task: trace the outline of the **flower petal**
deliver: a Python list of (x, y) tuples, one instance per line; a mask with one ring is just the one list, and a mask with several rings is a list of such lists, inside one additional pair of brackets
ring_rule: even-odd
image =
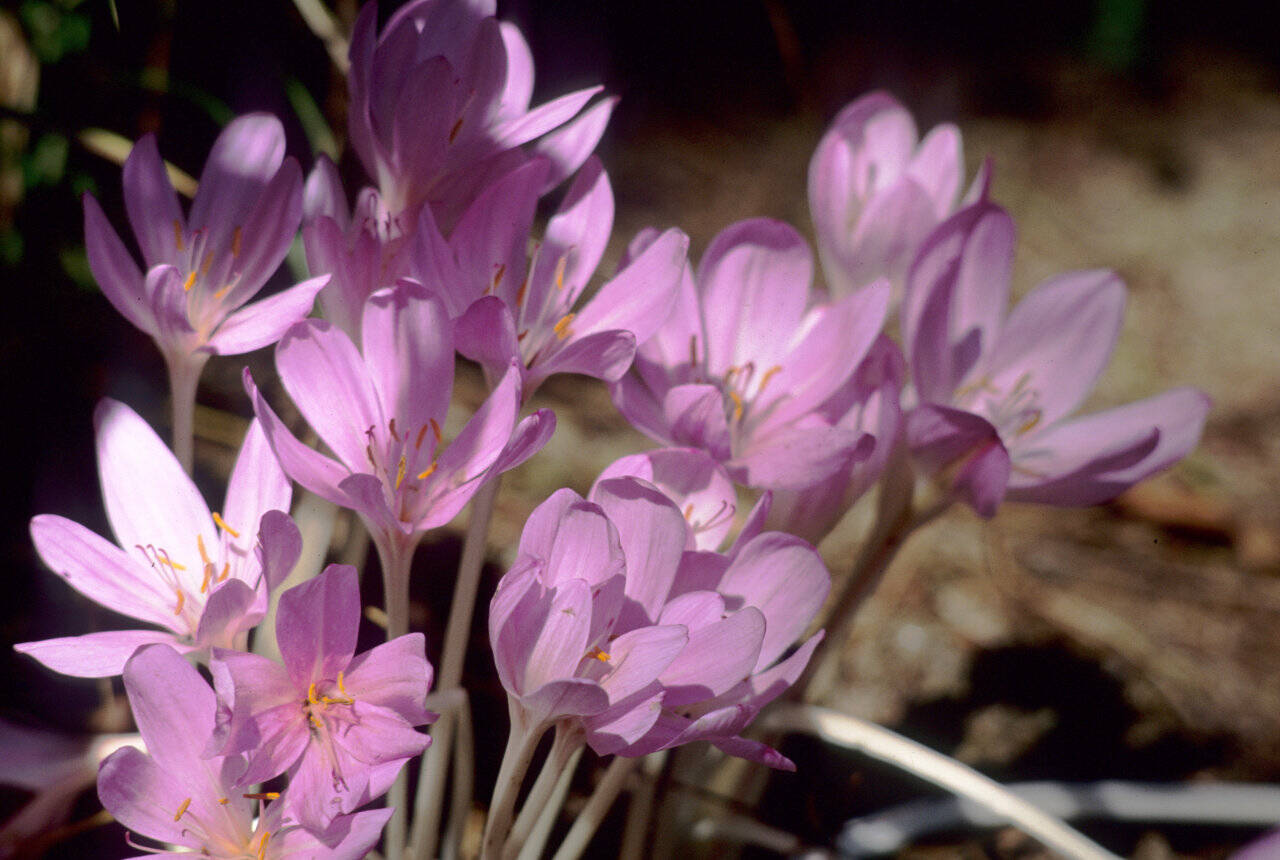
[(376, 292), (367, 301), (363, 316), (362, 338), (363, 356), (384, 411), (399, 421), (401, 434), (415, 434), (435, 420), (443, 421), (451, 397), (454, 367), (454, 347), (449, 318), (443, 302), (420, 286), (403, 281), (397, 287)]
[(122, 179), (125, 203), (129, 221), (148, 267), (161, 263), (177, 262), (176, 231), (181, 231), (185, 224), (177, 196), (158, 151), (155, 134), (146, 134), (135, 143), (124, 164)]
[(302, 444), (288, 429), (269, 406), (253, 382), (249, 368), (243, 370), (243, 383), (253, 405), (255, 414), (282, 468), (289, 477), (323, 498), (340, 506), (346, 506), (349, 498), (338, 486), (350, 475), (350, 471), (330, 458)]
[(594, 151), (606, 128), (618, 101), (618, 97), (609, 97), (602, 100), (584, 110), (571, 121), (549, 133), (533, 144), (530, 150), (533, 155), (548, 159), (553, 164), (543, 190), (549, 190), (574, 173)]
[(219, 355), (236, 355), (250, 352), (275, 343), (280, 340), (289, 327), (307, 317), (314, 307), (317, 294), (330, 282), (330, 276), (326, 274), (299, 283), (274, 295), (241, 308), (222, 321), (206, 344), (209, 351)]
[(88, 678), (106, 678), (120, 675), (129, 659), (140, 646), (156, 644), (169, 645), (186, 653), (196, 649), (194, 645), (183, 645), (175, 634), (163, 631), (143, 630), (123, 630), (119, 631), (105, 631), (78, 636), (57, 638), (16, 644), (14, 650), (32, 657), (50, 669), (65, 675)]
[(110, 224), (97, 201), (86, 193), (83, 197), (85, 243), (90, 268), (95, 280), (112, 306), (133, 325), (153, 337), (157, 337), (158, 331), (147, 294), (144, 290), (144, 280), (142, 272), (114, 229)]
[(287, 590), (281, 595), (277, 612), (277, 640), (284, 664), (295, 687), (305, 691), (312, 682), (333, 678), (350, 663), (355, 650), (361, 607), (355, 568), (348, 565), (331, 564), (317, 577)]
[(279, 170), (285, 155), (285, 138), (283, 126), (275, 116), (264, 113), (252, 113), (238, 117), (228, 124), (218, 136), (202, 171), (188, 222), (191, 231), (208, 229), (210, 246), (222, 248), (235, 226), (244, 225), (263, 190)]

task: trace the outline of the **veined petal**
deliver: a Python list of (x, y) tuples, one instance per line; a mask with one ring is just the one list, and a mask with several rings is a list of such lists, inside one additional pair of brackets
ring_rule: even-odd
[(592, 586), (598, 585), (626, 571), (626, 559), (615, 525), (593, 505), (571, 505), (561, 516), (546, 562), (545, 584), (554, 589), (569, 581), (580, 580)]
[(873, 443), (870, 436), (860, 431), (840, 426), (828, 426), (818, 420), (791, 425), (753, 442), (750, 448), (727, 462), (725, 467), (738, 483), (748, 486), (775, 489), (803, 489), (826, 478), (848, 465), (851, 460), (861, 455), (860, 449)]
[(245, 367), (243, 374), (243, 383), (253, 405), (255, 415), (261, 423), (265, 434), (282, 468), (288, 476), (316, 494), (340, 506), (348, 505), (348, 497), (338, 486), (351, 474), (348, 469), (330, 458), (302, 444), (288, 429), (269, 406), (253, 382), (249, 369)]
[(262, 597), (274, 591), (285, 579), (297, 562), (302, 550), (302, 537), (300, 531), (291, 518), (281, 510), (269, 510), (261, 517), (257, 531), (259, 548), (255, 553), (265, 586)]
[(362, 357), (345, 333), (324, 322), (310, 320), (299, 323), (287, 331), (276, 349), (276, 364), (281, 380), (293, 401), (322, 439), (353, 472), (373, 468), (366, 455), (367, 431), (371, 429), (376, 435), (385, 432), (386, 420)]
[(697, 277), (707, 328), (707, 365), (714, 374), (723, 374), (731, 367), (753, 362), (759, 365), (780, 364), (789, 340), (804, 314), (813, 275), (813, 258), (806, 242), (792, 226), (772, 219), (758, 218), (734, 223), (715, 237), (699, 264)]
[(146, 134), (135, 143), (124, 164), (122, 180), (126, 209), (131, 227), (140, 247), (147, 266), (176, 262), (175, 230), (181, 230), (186, 224), (175, 192), (158, 151), (155, 134)]
[(1067, 506), (1084, 506), (1108, 500), (1139, 481), (1173, 464), (1192, 450), (1199, 440), (1210, 404), (1204, 393), (1192, 388), (1179, 388), (1136, 402), (1058, 424), (1039, 433), (1017, 449), (1009, 493), (1011, 499)]
[(310, 225), (322, 216), (332, 219), (340, 231), (345, 232), (350, 224), (350, 210), (342, 183), (335, 164), (326, 153), (318, 153), (312, 169), (305, 181), (303, 191), (303, 224)]
[(149, 270), (144, 281), (144, 288), (148, 297), (150, 314), (155, 321), (157, 344), (166, 355), (187, 358), (201, 345), (203, 334), (196, 331), (191, 322), (188, 313), (188, 296), (185, 290), (184, 282), (177, 269), (170, 265), (162, 264)]
[(107, 219), (97, 201), (86, 193), (83, 197), (85, 244), (90, 268), (95, 280), (112, 306), (133, 325), (154, 338), (159, 334), (148, 296), (144, 289), (144, 278), (141, 270)]
[[(234, 636), (253, 627), (264, 617), (266, 607), (265, 602), (257, 600), (257, 595), (251, 586), (238, 579), (230, 579), (214, 588), (206, 601), (195, 636), (196, 643), (204, 648), (216, 645), (223, 647), (234, 647)], [(261, 603), (261, 607), (255, 607), (255, 603)]]
[(1008, 316), (991, 350), (975, 371), (997, 391), (1008, 392), (1020, 384), (1037, 394), (1037, 420), (1048, 427), (1079, 406), (1107, 364), (1120, 331), (1126, 296), (1122, 281), (1109, 270), (1071, 272), (1047, 280), (1027, 294)]
[(549, 409), (540, 409), (520, 421), (511, 435), (510, 440), (499, 457), (490, 467), (490, 472), (495, 475), (517, 467), (541, 450), (553, 434), (556, 426), (556, 419), (553, 411)]
[(179, 637), (170, 632), (147, 630), (123, 630), (119, 631), (105, 631), (78, 636), (57, 638), (16, 644), (14, 650), (32, 657), (48, 668), (68, 676), (90, 678), (103, 678), (117, 676), (123, 672), (126, 662), (143, 645), (162, 644), (171, 646), (185, 653), (196, 649), (196, 645), (182, 644)]
[(687, 259), (688, 237), (680, 230), (672, 229), (662, 234), (603, 287), (576, 315), (571, 331), (580, 336), (602, 331), (622, 329), (634, 333), (637, 344), (642, 343), (654, 334), (670, 315)]
[(720, 584), (719, 591), (728, 598), (740, 598), (743, 604), (761, 609), (767, 625), (758, 661), (750, 671), (759, 672), (770, 666), (799, 638), (822, 606), (830, 589), (830, 576), (821, 558), (813, 547), (798, 538), (778, 532), (770, 532), (758, 536), (740, 549)]
[(906, 171), (932, 199), (937, 219), (941, 220), (949, 215), (960, 188), (963, 169), (962, 144), (959, 129), (953, 124), (947, 123), (933, 127), (921, 141)]
[(600, 86), (594, 86), (567, 94), (537, 107), (521, 116), (498, 124), (491, 131), (495, 147), (504, 149), (516, 147), (560, 126), (577, 114), (588, 101), (604, 88)]
[(691, 384), (677, 386), (667, 391), (662, 404), (663, 426), (668, 429), (666, 435), (675, 443), (704, 449), (717, 460), (726, 461), (731, 455), (731, 439), (724, 404), (724, 396), (718, 388), (712, 385)]
[[(191, 664), (169, 646), (153, 645), (140, 649), (125, 666), (123, 677), (133, 717), (146, 743), (149, 754), (159, 765), (172, 773), (184, 773), (196, 778), (197, 785), (201, 774), (207, 774), (210, 782), (216, 783), (222, 764), (220, 760), (203, 758), (202, 751), (214, 728), (216, 705), (214, 692)], [(202, 801), (215, 801), (217, 794), (210, 792)]]
[(460, 304), (465, 306), (489, 293), (513, 293), (522, 280), (527, 267), (527, 244), (540, 191), (544, 182), (548, 166), (546, 162), (533, 159), (500, 178), (481, 193), (466, 211), (450, 236), (449, 244), (456, 256), (458, 267), (470, 292)]
[(130, 830), (159, 841), (199, 849), (199, 840), (174, 816), (183, 798), (187, 796), (185, 782), (158, 766), (150, 756), (133, 747), (125, 747), (115, 752), (102, 763), (98, 777), (98, 794), (104, 808), (118, 821)]
[(351, 565), (330, 565), (317, 577), (292, 588), (281, 595), (277, 612), (277, 640), (284, 664), (296, 688), (304, 691), (312, 682), (335, 677), (338, 672), (345, 669), (354, 655), (361, 608), (356, 573)]
[(663, 701), (665, 707), (677, 708), (709, 699), (731, 688), (743, 680), (757, 663), (766, 633), (766, 622), (763, 613), (754, 606), (748, 606), (722, 619), (690, 632), (688, 644), (659, 678), (667, 691)]
[(239, 273), (239, 280), (223, 300), (228, 308), (239, 307), (255, 295), (282, 262), (298, 230), (302, 216), (302, 171), (293, 158), (288, 158), (262, 190), (242, 222), (236, 223), (242, 238), (237, 243), (234, 232), (230, 243), (231, 271)]
[(186, 632), (177, 625), (174, 611), (176, 595), (160, 576), (149, 569), (141, 559), (126, 552), (78, 523), (55, 515), (40, 515), (31, 520), (30, 533), (38, 554), (47, 566), (82, 594), (100, 604), (123, 614), (179, 632)]
[(638, 627), (655, 623), (667, 598), (684, 550), (690, 539), (690, 526), (674, 503), (654, 486), (631, 477), (623, 477), (596, 483), (590, 499), (599, 505), (616, 527), (626, 563), (626, 594), (635, 604), (626, 608), (620, 621), (623, 627)]
[[(577, 174), (558, 210), (549, 221), (529, 277), (528, 294), (523, 297), (508, 293), (507, 301), (537, 310), (549, 306), (565, 308), (573, 305), (598, 265), (612, 229), (614, 213), (614, 197), (608, 177), (598, 159), (592, 158)], [(549, 294), (562, 294), (556, 301), (549, 300)]]
[(96, 444), (100, 477), (107, 516), (122, 547), (152, 547), (192, 570), (198, 571), (197, 538), (202, 539), (206, 547), (219, 546), (219, 541), (208, 506), (168, 448), (136, 413), (118, 401), (103, 399), (95, 411)]
[(250, 113), (236, 118), (219, 134), (202, 171), (197, 192), (191, 208), (189, 225), (192, 230), (208, 229), (212, 247), (221, 248), (235, 226), (244, 224), (262, 192), (280, 168), (285, 155), (285, 139), (283, 126), (275, 116), (264, 113)]
[(478, 363), (493, 377), (500, 377), (513, 362), (520, 360), (520, 348), (512, 315), (506, 304), (496, 296), (485, 296), (472, 303), (454, 324), (454, 335), (458, 352), (465, 357)]
[(346, 668), (344, 685), (350, 696), (357, 700), (393, 710), (411, 725), (421, 725), (434, 717), (422, 705), (433, 678), (433, 670), (425, 655), (425, 639), (422, 633), (412, 633), (396, 638), (356, 656)]
[(690, 641), (689, 631), (680, 624), (667, 624), (660, 626), (649, 626), (627, 631), (608, 643), (608, 653), (599, 658), (608, 666), (608, 673), (601, 682), (612, 702), (616, 703), (643, 691), (675, 661)]
[(451, 397), (454, 366), (454, 346), (448, 314), (443, 302), (420, 286), (404, 280), (396, 287), (374, 293), (366, 303), (363, 317), (362, 340), (364, 358), (383, 409), (399, 421), (401, 434), (415, 434), (435, 420), (443, 420)]
[(605, 130), (618, 101), (618, 97), (609, 97), (602, 100), (584, 110), (574, 119), (544, 136), (532, 145), (531, 150), (533, 155), (548, 159), (552, 165), (544, 190), (549, 190), (574, 173), (582, 165), (595, 149)]
[(233, 355), (251, 352), (279, 341), (291, 326), (307, 317), (313, 309), (317, 294), (330, 282), (330, 275), (326, 274), (299, 283), (274, 295), (241, 308), (223, 320), (205, 346), (214, 354)]
[(692, 529), (692, 539), (685, 549), (715, 550), (731, 530), (737, 506), (734, 485), (721, 465), (703, 450), (692, 448), (668, 448), (620, 458), (602, 471), (596, 482), (596, 487), (606, 480), (630, 475), (652, 483), (683, 512)]
[(593, 333), (577, 337), (571, 336), (560, 349), (554, 351), (544, 360), (538, 360), (530, 369), (525, 387), (532, 393), (546, 378), (558, 373), (576, 373), (610, 382), (614, 382), (621, 378), (631, 366), (636, 350), (636, 337), (631, 331), (614, 330)]
[(223, 520), (239, 533), (239, 538), (226, 531), (223, 536), (240, 554), (247, 555), (252, 552), (257, 541), (258, 523), (267, 511), (288, 512), (292, 494), (291, 483), (281, 468), (259, 420), (254, 420), (249, 426), (230, 476), (222, 514)]
[(545, 619), (530, 648), (523, 669), (523, 686), (529, 695), (536, 692), (539, 688), (558, 680), (572, 679), (579, 663), (586, 653), (592, 613), (590, 586), (585, 580), (563, 580), (552, 593), (551, 600)]

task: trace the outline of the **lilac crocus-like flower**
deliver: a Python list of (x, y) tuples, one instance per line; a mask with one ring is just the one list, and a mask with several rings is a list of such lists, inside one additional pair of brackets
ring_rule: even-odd
[[(698, 740), (709, 740), (726, 752), (783, 769), (795, 769), (791, 762), (768, 746), (739, 736), (761, 708), (794, 684), (823, 636), (815, 633), (788, 657), (782, 658), (810, 624), (829, 592), (830, 576), (813, 547), (792, 535), (756, 531), (767, 510), (757, 511), (728, 553), (680, 551), (690, 528), (678, 508), (652, 485), (629, 477), (600, 481), (592, 491), (592, 498), (617, 526), (627, 565), (626, 601), (616, 631), (625, 631), (641, 625), (682, 626), (689, 639), (677, 658), (661, 672), (642, 707), (620, 715), (617, 707), (587, 719), (588, 742), (597, 753), (636, 756)], [(615, 731), (613, 721), (621, 717), (627, 733)]]
[(865, 434), (873, 441), (864, 458), (855, 459), (831, 476), (804, 490), (781, 490), (774, 492), (768, 522), (769, 528), (790, 533), (817, 544), (830, 532), (854, 503), (878, 481), (894, 448), (900, 441), (903, 422), (900, 400), (906, 374), (905, 362), (896, 344), (885, 335), (880, 335), (850, 381), (817, 410), (834, 424)]
[(1071, 418), (1107, 363), (1119, 333), (1125, 300), (1124, 285), (1114, 273), (1102, 270), (1073, 272), (1050, 278), (1031, 291), (1006, 315), (1015, 232), (1007, 212), (981, 201), (960, 211), (931, 234), (911, 270), (903, 310), (904, 343), (918, 402), (907, 417), (907, 436), (919, 466), (944, 478), (954, 492), (984, 516), (992, 516), (1003, 498), (1065, 506), (1099, 504), (1185, 456), (1199, 440), (1209, 406), (1205, 393), (1181, 387), (1150, 398), (1083, 417)]
[(250, 426), (231, 476), (222, 514), (212, 512), (168, 448), (136, 413), (121, 403), (108, 399), (99, 403), (95, 417), (99, 473), (107, 514), (119, 546), (76, 523), (53, 514), (34, 517), (30, 532), (41, 559), (76, 590), (108, 608), (164, 629), (112, 631), (19, 644), (16, 649), (65, 674), (87, 677), (117, 676), (134, 650), (146, 643), (166, 643), (181, 651), (207, 656), (210, 646), (242, 647), (247, 633), (265, 615), (270, 591), (286, 577), (301, 551), (300, 533), (284, 511), (289, 505), (291, 489), (256, 421)]
[[(566, 489), (556, 492), (530, 515), (521, 538), (517, 561), (500, 582), (490, 605), (489, 632), (499, 676), (511, 703), (514, 734), (535, 739), (556, 720), (580, 721), (610, 710), (608, 730), (630, 741), (639, 738), (657, 716), (645, 705), (660, 691), (654, 681), (688, 642), (684, 627), (638, 624), (624, 633), (615, 630), (625, 606), (628, 577), (626, 561), (616, 528), (598, 507)], [(685, 544), (682, 530), (676, 552)]]
[(211, 666), (222, 707), (214, 748), (224, 755), (246, 753), (247, 769), (239, 775), (237, 785), (248, 786), (289, 771), (288, 808), (304, 826), (322, 833), (338, 815), (350, 812), (386, 792), (404, 763), (424, 750), (431, 740), (413, 728), (435, 719), (423, 706), (433, 671), (425, 656), (425, 638), (420, 632), (401, 636), (357, 656), (355, 650), (361, 608), (355, 568), (332, 564), (316, 578), (282, 593), (278, 606), (277, 639), (284, 666), (252, 653), (217, 650)]
[[(847, 105), (833, 121), (815, 151), (809, 167), (809, 201), (827, 286), (838, 297), (888, 276), (900, 293), (902, 281), (918, 247), (932, 229), (955, 210), (964, 167), (960, 131), (951, 123), (935, 127), (920, 141), (912, 114), (886, 92), (872, 92)], [(967, 195), (973, 199), (984, 195), (990, 178), (985, 165)]]
[(557, 164), (547, 183), (555, 183), (572, 173), (595, 146), (608, 120), (614, 102), (608, 99), (583, 111), (600, 87), (582, 89), (530, 110), (534, 67), (529, 48), (516, 27), (496, 21), (494, 0), (414, 0), (397, 11), (377, 33), (377, 4), (366, 2), (355, 24), (351, 42), (349, 129), (352, 145), (379, 190), (386, 209), (395, 216), (429, 203), (439, 221), (449, 227), (481, 188), (522, 162), (525, 156), (517, 147), (541, 137), (534, 149)]
[[(663, 444), (703, 448), (727, 467), (735, 481), (752, 487), (802, 489), (831, 475), (865, 452), (858, 449), (864, 434), (828, 420), (816, 410), (848, 381), (880, 331), (887, 311), (889, 288), (884, 282), (825, 305), (809, 306), (813, 267), (811, 251), (793, 227), (767, 218), (733, 224), (715, 238), (700, 262), (696, 278), (686, 274), (670, 318), (638, 351), (632, 371), (611, 388), (618, 408), (638, 428)], [(644, 235), (633, 247), (641, 247), (652, 238)]]
[[(372, 810), (334, 819), (324, 830), (310, 832), (285, 811), (295, 789), (290, 788), (281, 800), (272, 795), (247, 795), (237, 784), (246, 767), (242, 755), (201, 755), (214, 730), (217, 707), (214, 693), (193, 667), (166, 645), (150, 645), (140, 648), (127, 662), (123, 672), (126, 691), (147, 752), (131, 747), (120, 749), (104, 761), (98, 775), (99, 796), (105, 808), (123, 825), (138, 834), (177, 849), (143, 848), (148, 854), (180, 854), (234, 860), (251, 857), (261, 860), (303, 856), (320, 860), (358, 860), (373, 847), (392, 810)], [(261, 800), (273, 800), (260, 810)]]
[(440, 293), (457, 323), (455, 334), (460, 353), (483, 364), (491, 377), (497, 378), (514, 360), (522, 370), (526, 399), (542, 381), (554, 373), (571, 371), (614, 382), (630, 367), (637, 345), (650, 337), (670, 314), (685, 263), (688, 237), (674, 228), (656, 237), (581, 307), (576, 307), (607, 245), (614, 216), (614, 200), (608, 176), (594, 156), (579, 171), (530, 261), (527, 250), (537, 200), (550, 166), (544, 158), (531, 161), (489, 186), (465, 213), (447, 241), (425, 210), (418, 226), (409, 267), (411, 276)]
[(521, 400), (519, 371), (511, 367), (453, 442), (446, 446), (440, 432), (451, 397), (455, 357), (448, 315), (439, 299), (415, 283), (405, 282), (371, 295), (362, 314), (362, 351), (343, 332), (324, 321), (306, 321), (289, 330), (276, 349), (276, 365), (286, 390), (337, 460), (306, 447), (287, 430), (245, 373), (254, 407), (287, 475), (318, 495), (361, 513), (381, 547), (415, 545), (420, 533), (448, 522), (460, 511), (489, 476), (510, 468), (540, 449), (554, 429), (554, 415), (544, 409), (516, 424)]
[(195, 364), (196, 374), (209, 354), (241, 354), (274, 343), (288, 327), (308, 314), (326, 277), (314, 278), (260, 302), (247, 305), (281, 263), (296, 233), (301, 215), (301, 171), (293, 159), (285, 157), (284, 130), (275, 116), (253, 113), (233, 120), (218, 137), (203, 170), (189, 216), (184, 216), (152, 135), (139, 139), (124, 166), (123, 182), (126, 210), (145, 265), (141, 270), (91, 195), (84, 198), (86, 244), (91, 269), (104, 294), (125, 318), (155, 339), (169, 364)]

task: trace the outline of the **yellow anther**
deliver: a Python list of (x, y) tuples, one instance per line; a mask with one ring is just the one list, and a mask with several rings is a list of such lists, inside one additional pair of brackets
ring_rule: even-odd
[(498, 286), (505, 274), (506, 268), (506, 263), (502, 263), (497, 266), (492, 283), (494, 289)]
[(735, 421), (741, 419), (744, 411), (744, 407), (742, 399), (735, 391), (729, 391), (728, 395), (734, 405), (733, 418)]
[(213, 511), (212, 518), (217, 526), (229, 534), (234, 538), (239, 538), (240, 534), (234, 529), (229, 526), (223, 519), (219, 513)]
[(426, 435), (430, 428), (430, 424), (423, 424), (418, 433), (414, 445), (416, 451), (421, 448)]
[(201, 594), (207, 593), (214, 569), (212, 563), (204, 565), (204, 573), (199, 590)]
[(217, 802), (221, 805), (225, 805), (229, 804), (230, 800), (228, 797), (220, 797)]
[(247, 793), (242, 795), (245, 799), (256, 800), (262, 800), (273, 801), (279, 799), (281, 793), (277, 792), (261, 792), (257, 793)]
[(526, 297), (528, 284), (528, 278), (526, 277), (517, 290), (516, 299), (517, 308), (522, 305)]
[(229, 284), (214, 292), (213, 297), (216, 300), (220, 300), (226, 296), (231, 289), (231, 285)]
[(438, 463), (434, 458), (429, 466), (429, 467), (417, 475), (417, 480), (422, 481), (430, 477), (436, 470), (438, 465)]
[(206, 548), (201, 535), (197, 534), (197, 543), (199, 554), (204, 565), (208, 565), (211, 564), (211, 560), (208, 555)]
[(765, 388), (768, 383), (776, 374), (782, 370), (781, 365), (774, 365), (766, 371), (757, 389), (757, 395), (764, 391)]
[(554, 332), (559, 340), (564, 340), (570, 336), (570, 326), (576, 315), (570, 312), (558, 320), (553, 327)]
[(1016, 435), (1021, 436), (1028, 432), (1037, 426), (1041, 420), (1042, 414), (1040, 410), (1035, 410), (1027, 420), (1022, 423), (1016, 432)]
[(343, 696), (349, 697), (349, 695), (345, 689), (344, 682), (344, 671), (340, 670), (337, 675), (336, 681), (340, 692)]
[(428, 420), (431, 428), (436, 445), (439, 445), (442, 440), (442, 432), (440, 427), (434, 418)]
[(176, 591), (177, 597), (177, 604), (173, 614), (176, 616), (181, 614), (185, 604), (185, 593), (180, 589)]
[(556, 286), (558, 290), (563, 290), (565, 286), (565, 273), (567, 265), (567, 254), (558, 258), (554, 272), (554, 278)]
[(159, 549), (156, 553), (161, 562), (175, 571), (185, 571), (186, 567), (172, 560), (167, 551), (163, 549)]
[(200, 267), (200, 274), (202, 277), (207, 275), (211, 267), (213, 260), (213, 254), (211, 251), (206, 253), (205, 257), (204, 257)]
[(217, 577), (216, 582), (220, 583), (224, 581), (228, 578), (229, 574), (229, 562), (225, 562), (222, 570)]
[(271, 835), (271, 831), (263, 831), (262, 837), (257, 850), (257, 854), (258, 860), (265, 860), (267, 843)]
[(242, 228), (238, 226), (234, 228), (231, 241), (231, 252), (233, 257), (238, 257), (241, 251), (242, 245)]
[(684, 510), (683, 515), (686, 520), (691, 520), (694, 511), (694, 507), (693, 503), (689, 503)]
[(177, 250), (181, 251), (185, 250), (185, 246), (182, 228), (180, 221), (176, 219), (173, 222), (173, 227), (175, 243)]
[(402, 454), (398, 463), (395, 484), (395, 489), (398, 490), (403, 482), (406, 472), (407, 465), (405, 456)]
[(588, 656), (590, 657), (606, 663), (611, 659), (611, 655), (599, 648), (594, 648), (588, 652)]
[(192, 800), (191, 796), (183, 800), (173, 818), (175, 822), (180, 820), (187, 810)]
[(316, 687), (316, 683), (311, 683), (308, 690), (307, 697), (309, 704), (319, 704), (319, 700), (317, 696)]
[(450, 144), (454, 143), (462, 128), (464, 118), (460, 117), (459, 118), (452, 127), (449, 136), (449, 142)]
[(197, 272), (193, 269), (187, 277), (183, 286), (184, 291), (190, 291), (194, 285), (197, 277)]

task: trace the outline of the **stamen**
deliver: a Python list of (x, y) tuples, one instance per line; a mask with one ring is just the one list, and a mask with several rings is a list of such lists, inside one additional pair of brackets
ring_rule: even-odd
[(197, 277), (197, 272), (193, 269), (187, 277), (183, 286), (184, 292), (189, 292), (193, 287)]
[(568, 255), (564, 254), (557, 260), (554, 272), (554, 278), (556, 286), (558, 290), (563, 290), (565, 286), (565, 281), (564, 279)]
[(693, 503), (688, 503), (683, 513), (684, 518), (687, 520), (691, 520), (692, 515), (694, 511), (694, 507)]
[(372, 466), (376, 469), (377, 465), (373, 455), (371, 444), (366, 444), (365, 451), (367, 458)]
[(175, 245), (178, 251), (185, 251), (185, 245), (182, 228), (180, 221), (176, 219), (173, 222), (173, 226)]
[(390, 434), (392, 438), (398, 438), (399, 436), (396, 426), (395, 419), (394, 417), (390, 419), (388, 426)]
[(399, 460), (397, 468), (397, 473), (395, 483), (395, 489), (399, 490), (404, 479), (406, 472), (407, 465), (405, 455), (402, 454)]
[(415, 450), (420, 450), (424, 441), (426, 434), (430, 428), (430, 424), (423, 424), (418, 433), (414, 444)]
[(207, 566), (212, 563), (209, 557), (201, 535), (197, 534), (197, 543), (198, 549), (203, 565)]
[(265, 860), (267, 843), (271, 836), (271, 831), (264, 831), (257, 851), (258, 860)]
[(200, 274), (202, 277), (207, 275), (211, 267), (213, 260), (213, 254), (211, 251), (206, 253), (205, 257), (204, 257), (200, 267)]
[(220, 797), (217, 802), (221, 805), (225, 805), (229, 804), (230, 800), (228, 797)]
[(588, 656), (606, 663), (611, 659), (611, 655), (599, 648), (594, 648), (588, 652)]
[(233, 230), (231, 242), (231, 251), (233, 258), (238, 257), (241, 251), (242, 245), (242, 227), (236, 226)]
[(438, 447), (442, 440), (442, 432), (440, 426), (433, 417), (429, 422), (435, 442)]
[(523, 341), (523, 340), (529, 333), (528, 328), (518, 333), (517, 338), (518, 343)]
[(438, 464), (434, 458), (427, 469), (417, 475), (417, 480), (421, 481), (427, 479), (436, 471)]
[(556, 322), (553, 328), (558, 340), (563, 340), (567, 339), (571, 333), (570, 325), (577, 314), (569, 313)]
[(155, 550), (158, 559), (166, 565), (176, 572), (186, 570), (185, 566), (173, 561), (166, 550), (162, 549)]
[(215, 300), (220, 300), (226, 296), (231, 289), (232, 284), (227, 284), (212, 295)]
[(1029, 418), (1020, 425), (1015, 434), (1020, 436), (1025, 434), (1031, 430), (1039, 424), (1043, 415), (1040, 410), (1034, 410)]
[(319, 704), (319, 699), (317, 698), (316, 685), (313, 681), (309, 686), (307, 697), (308, 702), (313, 705)]
[(218, 512), (212, 512), (212, 518), (217, 526), (229, 534), (234, 538), (239, 538), (240, 536), (239, 532), (229, 526), (222, 518)]
[(204, 565), (204, 573), (199, 590), (201, 594), (207, 593), (214, 568), (211, 562)]
[(222, 570), (219, 574), (216, 580), (217, 583), (221, 583), (227, 579), (229, 575), (229, 562), (225, 562)]
[(181, 615), (183, 609), (185, 604), (185, 592), (179, 589), (176, 589), (177, 599), (177, 604), (173, 614), (176, 616)]
[(697, 334), (691, 334), (689, 342), (689, 352), (690, 366), (697, 366)]
[(729, 391), (728, 395), (734, 405), (733, 419), (736, 421), (741, 419), (744, 411), (744, 406), (741, 398), (735, 391)]
[(506, 263), (500, 263), (497, 267), (492, 283), (492, 286), (495, 290), (505, 275), (506, 267)]
[(173, 818), (175, 822), (179, 821), (186, 812), (192, 801), (192, 797), (188, 797), (183, 800)]
[(339, 670), (336, 681), (340, 692), (344, 696), (350, 696), (345, 689), (344, 682), (344, 670)]
[(774, 365), (768, 369), (762, 378), (757, 389), (756, 394), (758, 396), (763, 392), (766, 386), (773, 376), (782, 370), (781, 365)]
[(449, 136), (449, 142), (450, 144), (454, 143), (460, 132), (463, 124), (463, 118), (459, 116), (459, 118), (452, 127)]
[(279, 799), (281, 793), (277, 792), (261, 792), (257, 793), (247, 793), (242, 795), (245, 799), (256, 800), (262, 800), (273, 801)]
[(526, 296), (528, 284), (528, 278), (526, 277), (517, 290), (516, 299), (516, 303), (517, 307), (522, 306)]

